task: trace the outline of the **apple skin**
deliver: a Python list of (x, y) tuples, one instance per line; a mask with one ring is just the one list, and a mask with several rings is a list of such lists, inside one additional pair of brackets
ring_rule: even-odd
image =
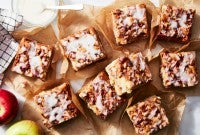
[(9, 123), (11, 121), (16, 117), (19, 109), (19, 105), (16, 97), (15, 96), (15, 95), (8, 91), (1, 89), (0, 90), (0, 125)]
[(42, 135), (39, 129), (39, 128), (36, 123), (30, 120), (24, 120), (20, 121), (14, 124), (10, 127), (8, 128), (5, 134), (6, 135)]

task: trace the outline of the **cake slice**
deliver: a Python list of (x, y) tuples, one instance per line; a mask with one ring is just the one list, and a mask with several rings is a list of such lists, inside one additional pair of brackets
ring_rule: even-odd
[(163, 82), (164, 87), (168, 88), (172, 86), (177, 87), (189, 87), (197, 85), (198, 83), (197, 73), (195, 64), (196, 54), (194, 51), (192, 51), (190, 52), (171, 53), (165, 52), (160, 53), (161, 59), (161, 68), (160, 72)]
[(91, 27), (88, 28), (82, 31), (80, 31), (65, 38), (61, 40), (62, 46), (64, 47), (65, 53), (65, 54), (71, 62), (72, 66), (75, 71), (77, 71), (86, 66), (103, 59), (106, 57), (105, 53), (101, 44), (97, 36), (95, 29)]
[(137, 87), (145, 83), (148, 83), (151, 79), (152, 81), (152, 76), (147, 64), (146, 65), (145, 59), (140, 52), (139, 53), (133, 54), (133, 53), (128, 56), (124, 56), (119, 58), (115, 60), (106, 67), (106, 72), (108, 73), (111, 85), (114, 86), (115, 89), (118, 95), (121, 95), (127, 93), (129, 94), (130, 93)]
[(111, 86), (109, 80), (108, 76), (104, 70), (103, 72), (99, 73), (92, 81), (87, 84), (87, 86), (82, 88), (80, 93), (79, 94), (79, 95), (87, 104), (89, 109), (90, 108), (98, 117), (99, 115), (102, 119), (106, 119), (108, 115), (114, 112), (125, 100), (125, 98), (116, 94), (114, 87)]
[(191, 29), (195, 12), (195, 10), (193, 9), (186, 9), (180, 8), (173, 6), (167, 5), (163, 5), (161, 9), (161, 13), (160, 18), (161, 16), (160, 23), (160, 30), (158, 36), (159, 39), (170, 40), (177, 42), (181, 42), (182, 43), (186, 42), (190, 40), (191, 33)]
[(126, 6), (122, 8), (113, 10), (112, 13), (113, 30), (116, 41), (116, 43), (120, 45), (124, 45), (132, 42), (136, 40), (140, 37), (141, 38), (147, 38), (148, 36), (148, 28), (146, 10), (146, 5), (144, 4), (138, 4), (136, 5), (130, 6)]
[(15, 57), (15, 59), (11, 70), (17, 73), (22, 74), (29, 77), (34, 77), (39, 78), (43, 80), (45, 80), (47, 75), (48, 70), (51, 63), (52, 56), (53, 50), (52, 46), (43, 44), (36, 41), (31, 40), (23, 38), (20, 43), (18, 51)]
[(34, 100), (42, 115), (44, 119), (43, 120), (44, 125), (48, 126), (46, 127), (51, 127), (59, 124), (69, 120), (78, 116), (79, 111), (75, 105), (72, 100), (72, 93), (71, 93), (69, 84), (65, 83), (62, 84), (50, 90), (44, 91), (43, 91), (34, 97)]
[(153, 96), (148, 98), (142, 102), (140, 102), (126, 109), (127, 112), (129, 117), (132, 122), (134, 127), (137, 134), (142, 135), (149, 135), (156, 132), (161, 129), (162, 129), (168, 125), (169, 125), (169, 121), (166, 115), (164, 108), (161, 107), (161, 102), (160, 97), (156, 96)]

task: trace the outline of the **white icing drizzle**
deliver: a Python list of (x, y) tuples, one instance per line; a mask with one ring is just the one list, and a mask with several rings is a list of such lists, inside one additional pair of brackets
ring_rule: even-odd
[(113, 13), (113, 17), (114, 29), (113, 29), (117, 44), (126, 44), (132, 42), (133, 39), (141, 35), (145, 37), (147, 36), (148, 27), (147, 22), (146, 12), (146, 8), (145, 4), (138, 4), (136, 5), (130, 6), (126, 6), (122, 8), (114, 10)]
[(156, 108), (152, 110), (151, 109), (150, 115), (149, 113), (148, 119), (152, 119), (154, 116), (155, 118), (156, 112), (158, 109)]
[[(136, 19), (140, 21), (142, 21), (145, 17), (146, 8), (139, 7), (141, 6), (139, 5), (134, 6), (136, 7), (132, 6), (127, 6), (121, 9), (124, 13), (123, 14), (124, 18), (123, 16), (120, 20), (119, 18), (119, 22), (120, 22), (122, 21), (124, 25), (126, 25), (131, 26), (135, 20)], [(139, 28), (137, 24), (136, 27), (137, 27)], [(132, 16), (129, 16), (130, 15)]]
[(186, 23), (187, 21), (187, 14), (184, 12), (181, 16), (179, 20), (178, 18), (179, 22), (179, 23), (181, 27), (187, 27)]
[(142, 8), (138, 5), (136, 5), (136, 8), (133, 16), (138, 19), (140, 20), (144, 18), (144, 13), (145, 15), (146, 9), (144, 8)]
[[(181, 86), (181, 83), (184, 87), (186, 85), (191, 86), (195, 85), (197, 82), (195, 73), (190, 73), (190, 70), (188, 73), (187, 69), (190, 68), (187, 66), (191, 66), (192, 63), (195, 59), (195, 53), (193, 52), (184, 52), (175, 54), (171, 53), (167, 54), (162, 58), (168, 63), (165, 63), (169, 66), (165, 67), (163, 67), (162, 66), (161, 71), (163, 78), (164, 83), (168, 83), (164, 85), (171, 85), (173, 84), (175, 86)], [(183, 58), (183, 59), (180, 63), (178, 67), (177, 68), (176, 63), (180, 60), (180, 56), (184, 57)], [(177, 59), (175, 60), (171, 60), (175, 58)], [(182, 83), (178, 82), (181, 81)], [(176, 78), (176, 79), (174, 78), (175, 76)], [(171, 70), (173, 71), (170, 71)], [(174, 75), (171, 75), (172, 74)], [(167, 77), (164, 77), (165, 76)]]
[(171, 27), (173, 28), (177, 28), (178, 27), (178, 23), (176, 21), (172, 20), (171, 21)]
[(36, 102), (40, 104), (43, 104), (42, 111), (43, 109), (43, 115), (47, 118), (50, 123), (56, 120), (59, 124), (60, 123), (66, 120), (66, 116), (68, 120), (70, 117), (70, 116), (67, 110), (68, 105), (70, 105), (72, 103), (71, 100), (68, 99), (68, 95), (65, 93), (60, 93), (54, 92), (48, 91), (50, 92), (43, 92), (38, 95), (39, 98), (35, 98), (37, 99)]
[(194, 60), (194, 59), (193, 55), (189, 54), (190, 55), (185, 55), (183, 60), (180, 65), (179, 70), (180, 68), (178, 75), (180, 76), (180, 80), (189, 84), (193, 83), (192, 82), (192, 78), (191, 78), (189, 73), (186, 72), (186, 67), (191, 64), (190, 62)]
[(101, 54), (100, 46), (97, 47), (97, 39), (96, 35), (88, 34), (84, 34), (84, 32), (81, 36), (76, 39), (77, 38), (72, 38), (68, 41), (64, 39), (65, 40), (61, 40), (63, 46), (65, 46), (67, 53), (67, 54), (74, 53), (75, 56), (73, 57), (76, 59), (72, 59), (72, 63), (73, 61), (75, 66), (76, 65), (78, 67), (84, 65), (84, 62), (79, 62), (79, 60), (94, 60), (98, 59), (100, 54)]
[(34, 71), (37, 67), (41, 67), (42, 65), (41, 58), (38, 56), (37, 56), (30, 58), (29, 61), (31, 68), (32, 72), (34, 72)]
[(102, 101), (102, 95), (100, 93), (98, 96), (97, 94), (96, 100), (96, 104), (97, 108), (101, 111), (103, 111), (105, 107), (103, 106)]
[(127, 109), (127, 112), (133, 124), (136, 129), (136, 133), (139, 134), (151, 134), (161, 129), (169, 124), (169, 121), (166, 115), (164, 108), (161, 107), (161, 102), (159, 98), (160, 97), (153, 96), (149, 98), (142, 102), (140, 102), (132, 106)]
[[(31, 70), (32, 73), (35, 74), (36, 74), (36, 69), (37, 67), (41, 67), (42, 65), (41, 58), (38, 56), (36, 56), (36, 44), (38, 43), (32, 42), (30, 44), (31, 46), (29, 50), (28, 51), (29, 58), (29, 62)], [(42, 72), (41, 70), (40, 72)]]
[(47, 108), (51, 108), (55, 106), (56, 105), (58, 101), (56, 100), (59, 100), (55, 97), (57, 96), (56, 93), (54, 93), (50, 95), (45, 95), (44, 98), (45, 96), (44, 101), (45, 101), (45, 105)]
[(61, 103), (64, 105), (56, 107), (50, 111), (49, 116), (49, 121), (51, 122), (55, 120), (60, 121), (64, 121), (63, 115), (64, 116), (70, 117), (69, 113), (67, 111), (63, 111), (66, 110), (68, 105), (71, 104), (71, 101), (69, 100), (66, 101), (67, 100), (63, 100), (64, 102)]
[[(48, 50), (46, 46), (42, 46), (38, 45), (36, 41), (33, 41), (29, 42), (29, 44), (31, 46), (25, 47), (27, 46), (22, 46), (19, 50), (19, 54), (17, 54), (21, 57), (19, 57), (19, 61), (13, 68), (14, 71), (18, 73), (23, 73), (22, 69), (29, 67), (30, 64), (30, 71), (26, 70), (25, 73), (27, 75), (32, 77), (33, 76), (41, 77), (42, 78), (43, 74), (42, 76), (43, 70), (44, 72), (43, 66), (47, 66), (48, 64), (48, 63), (45, 58), (41, 58), (45, 55), (49, 57), (51, 57), (51, 52), (48, 53)], [(37, 47), (41, 52), (39, 56), (38, 54), (37, 56), (36, 51)], [(47, 54), (47, 55), (45, 54), (46, 52)]]
[[(141, 52), (140, 52), (136, 54), (131, 54), (127, 57), (122, 57), (115, 60), (110, 64), (106, 67), (106, 70), (109, 75), (110, 83), (114, 86), (116, 91), (118, 95), (122, 95), (124, 93), (131, 93), (134, 88), (142, 83), (146, 83), (151, 80), (152, 77), (150, 72), (148, 72), (149, 70), (147, 65), (143, 57)], [(128, 63), (125, 62), (125, 64), (120, 62), (124, 60), (122, 59), (128, 59), (128, 62)], [(127, 68), (127, 64), (130, 63), (132, 65), (128, 67)], [(121, 69), (122, 68), (124, 69)]]
[[(192, 23), (188, 23), (186, 22), (191, 22), (191, 20), (193, 17), (193, 11), (184, 9), (178, 8), (174, 6), (169, 6), (163, 5), (162, 7), (162, 11), (161, 32), (162, 34), (168, 36), (166, 37), (171, 37), (176, 36), (184, 38), (186, 38), (182, 40), (187, 40), (189, 32), (190, 27), (191, 29)], [(169, 7), (172, 11), (170, 12), (168, 11)]]
[[(100, 77), (98, 76), (93, 80), (92, 85), (96, 94), (97, 94), (96, 101), (96, 103), (95, 104), (99, 111), (105, 115), (109, 114), (108, 113), (107, 108), (103, 105), (104, 104), (102, 103), (107, 101), (103, 101), (102, 98), (101, 90), (102, 88), (107, 91), (111, 90), (110, 85), (104, 80), (100, 79)], [(109, 105), (111, 105), (110, 103)]]
[[(95, 58), (96, 56), (95, 54), (100, 52), (100, 51), (95, 49), (94, 47), (95, 41), (96, 43), (96, 38), (93, 36), (89, 34), (85, 34), (87, 35), (84, 35), (78, 39), (75, 40), (71, 42), (64, 42), (66, 43), (66, 47), (68, 52), (77, 52), (75, 51), (80, 50), (77, 54), (76, 57), (78, 59), (86, 57), (88, 55)], [(82, 50), (80, 49), (85, 49), (84, 51), (80, 51)]]
[[(113, 88), (110, 84), (108, 80), (104, 80), (103, 78), (106, 76), (108, 76), (103, 72), (102, 72), (94, 79), (90, 85), (92, 88), (93, 89), (88, 89), (85, 91), (83, 91), (78, 95), (83, 98), (88, 95), (85, 93), (91, 92), (93, 93), (95, 102), (94, 103), (88, 102), (88, 107), (94, 111), (97, 115), (101, 115), (101, 114), (105, 115), (102, 117), (106, 117), (109, 113), (111, 113), (115, 110), (118, 105), (120, 105), (119, 102), (121, 102), (122, 98), (116, 94), (113, 95), (114, 91), (115, 92)], [(101, 95), (104, 93), (106, 95)], [(103, 75), (104, 77), (102, 77)], [(91, 100), (93, 100), (92, 98)]]
[(143, 61), (143, 57), (141, 53), (138, 53), (138, 55), (140, 67), (141, 70), (145, 70), (146, 66), (146, 64), (144, 60)]
[(130, 17), (126, 17), (123, 21), (123, 24), (126, 25), (131, 26), (133, 22), (131, 21), (134, 20)]

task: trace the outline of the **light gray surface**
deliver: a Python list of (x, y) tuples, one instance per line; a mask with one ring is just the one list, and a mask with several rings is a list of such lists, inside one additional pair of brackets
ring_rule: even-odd
[[(194, 96), (192, 97), (187, 97), (187, 102), (185, 110), (183, 116), (180, 128), (180, 134), (183, 135), (200, 135), (200, 131), (198, 127), (200, 126), (200, 97)], [(110, 3), (115, 0), (82, 0), (83, 4), (84, 3), (86, 3), (93, 4), (99, 6), (104, 6)], [(0, 0), (0, 7), (9, 9), (11, 6), (10, 1), (12, 0)], [(13, 92), (17, 97), (20, 103), (21, 108), (25, 99), (18, 94), (8, 88), (4, 85), (3, 88), (5, 88)], [(72, 85), (74, 89), (79, 89), (81, 86), (83, 82), (80, 80), (76, 81), (72, 81)], [(4, 135), (5, 129), (11, 125), (6, 125), (8, 126), (1, 126), (0, 129), (0, 135)], [(79, 3), (81, 0), (65, 0), (67, 4), (68, 3), (70, 4), (75, 3)], [(15, 121), (19, 119), (20, 117), (20, 111), (19, 114)], [(157, 0), (150, 0), (152, 1), (156, 1)], [(157, 2), (155, 3), (159, 4)]]
[(187, 97), (186, 107), (185, 108), (181, 124), (180, 129), (180, 135), (200, 135), (200, 128), (199, 130), (200, 126), (200, 97), (198, 96), (194, 96), (192, 97)]

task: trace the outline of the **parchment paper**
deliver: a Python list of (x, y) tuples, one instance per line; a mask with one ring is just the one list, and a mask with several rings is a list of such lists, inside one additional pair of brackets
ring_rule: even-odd
[(132, 51), (130, 52), (142, 51), (146, 49), (148, 47), (150, 35), (147, 39), (138, 40), (134, 42), (127, 45), (121, 45), (121, 46), (116, 44), (115, 38), (114, 36), (112, 23), (111, 12), (115, 9), (121, 8), (125, 6), (129, 6), (137, 4), (145, 3), (146, 4), (147, 12), (147, 18), (148, 22), (149, 32), (150, 34), (151, 25), (150, 21), (151, 23), (152, 15), (156, 17), (158, 13), (153, 10), (156, 8), (150, 1), (146, 0), (141, 0), (139, 1), (135, 0), (129, 1), (131, 0), (117, 0), (116, 2), (109, 6), (102, 9), (99, 15), (96, 15), (96, 22), (102, 31), (106, 38), (109, 42), (113, 49), (119, 50), (127, 52)]
[[(55, 70), (57, 61), (61, 61), (61, 69), (60, 74), (62, 74), (64, 79), (75, 79), (88, 78), (95, 75), (105, 68), (105, 66), (118, 57), (124, 54), (131, 52), (143, 51), (143, 54), (148, 47), (155, 47), (158, 43), (167, 48), (173, 48), (171, 51), (196, 50), (197, 54), (197, 67), (199, 67), (200, 61), (199, 44), (198, 39), (196, 42), (192, 42), (185, 47), (179, 44), (177, 45), (171, 42), (156, 42), (156, 35), (151, 35), (151, 42), (148, 42), (149, 39), (135, 42), (126, 46), (120, 47), (116, 47), (112, 31), (110, 16), (109, 17), (110, 11), (114, 8), (126, 5), (138, 3), (136, 0), (130, 1), (127, 0), (123, 1), (118, 1), (110, 6), (103, 8), (98, 8), (87, 5), (83, 11), (72, 11), (60, 13), (58, 24), (60, 32), (60, 39), (68, 35), (83, 29), (89, 26), (93, 26), (97, 30), (100, 39), (106, 51), (107, 59), (89, 66), (80, 71), (76, 72), (72, 70), (70, 62), (65, 58), (63, 58), (63, 50), (59, 43), (56, 44), (56, 48), (58, 57), (54, 57), (54, 63), (52, 66)], [(170, 121), (170, 125), (166, 128), (157, 133), (160, 134), (169, 135), (174, 134), (178, 134), (178, 130), (185, 104), (185, 95), (178, 92), (181, 92), (190, 95), (200, 95), (199, 86), (188, 88), (178, 88), (164, 89), (159, 73), (160, 67), (160, 58), (156, 57), (148, 63), (153, 76), (153, 81), (149, 84), (141, 88), (136, 90), (129, 102), (129, 103), (133, 104), (155, 94), (162, 98), (163, 106), (166, 111)], [(53, 133), (61, 135), (68, 134), (93, 134), (95, 133), (99, 135), (111, 134), (124, 135), (135, 134), (132, 124), (124, 110), (127, 106), (126, 103), (112, 114), (107, 120), (102, 120), (87, 108), (85, 104), (81, 100), (81, 106), (83, 106), (84, 112), (90, 122), (86, 121), (84, 117), (77, 118), (58, 126), (50, 131)], [(31, 94), (40, 88), (39, 87), (48, 85), (54, 83), (52, 78), (55, 78), (55, 74), (50, 80), (45, 83), (38, 80), (35, 81), (13, 74), (8, 76), (7, 84), (11, 83), (15, 89), (20, 91), (20, 93), (29, 91)], [(200, 37), (200, 33), (198, 29), (200, 25), (198, 24), (199, 16), (199, 11), (197, 7), (200, 3), (197, 1), (186, 0), (177, 2), (174, 0), (170, 2), (173, 5), (177, 5), (184, 7), (188, 4), (197, 9), (192, 34), (192, 40)], [(36, 111), (31, 105), (29, 97), (24, 106), (23, 118), (35, 120), (37, 122), (41, 125), (40, 118)], [(160, 8), (156, 8), (149, 2), (143, 0), (138, 2), (147, 4), (148, 17), (151, 21), (151, 13), (157, 17)], [(24, 79), (33, 84), (22, 90), (19, 84), (22, 83), (17, 80), (24, 80)], [(153, 17), (150, 34), (156, 33), (156, 26), (157, 18)], [(166, 1), (161, 1), (161, 3), (166, 3)]]
[[(112, 30), (112, 23), (110, 18), (110, 12), (115, 8), (121, 7), (125, 5), (129, 5), (134, 4), (139, 2), (137, 1), (125, 1), (118, 1), (111, 5), (102, 9), (99, 13), (91, 12), (87, 14), (83, 12), (79, 13), (70, 13), (70, 15), (65, 17), (65, 22), (60, 28), (61, 31), (60, 38), (67, 36), (63, 33), (69, 33), (69, 34), (73, 33), (78, 30), (82, 29), (88, 26), (88, 25), (92, 25), (101, 32), (108, 42), (113, 50), (117, 50), (123, 54), (127, 54), (131, 52), (136, 52), (141, 51), (145, 53), (146, 49), (152, 44), (149, 41), (148, 43), (149, 39), (135, 42), (126, 46), (120, 47), (116, 45)], [(170, 125), (158, 134), (167, 134), (169, 135), (174, 134), (178, 134), (178, 130), (182, 115), (185, 105), (185, 96), (172, 90), (168, 91), (160, 91), (164, 90), (161, 81), (159, 74), (159, 69), (160, 65), (159, 60), (159, 56), (150, 62), (150, 68), (152, 72), (153, 76), (153, 80), (151, 84), (138, 90), (136, 90), (141, 92), (135, 93), (133, 97), (133, 102), (144, 100), (146, 96), (147, 97), (154, 94), (161, 96), (164, 105), (163, 105), (166, 110), (168, 116), (170, 120)], [(95, 131), (98, 135), (111, 134), (134, 134), (134, 129), (124, 110), (126, 104), (117, 110), (106, 120), (102, 120), (98, 117), (90, 110), (88, 110), (84, 102), (83, 104), (84, 108), (87, 113), (90, 120), (94, 125)], [(151, 20), (151, 15), (158, 17), (159, 13), (159, 8), (157, 8), (150, 3), (146, 1), (140, 1), (139, 4), (144, 2), (147, 6), (149, 23)], [(152, 29), (149, 33), (153, 34), (157, 32), (154, 29), (158, 20), (156, 18), (152, 18), (152, 26), (148, 26)], [(92, 14), (96, 15), (95, 16), (95, 23), (93, 23), (93, 18), (91, 17), (92, 21), (85, 22), (86, 18)], [(68, 73), (71, 73), (74, 77), (79, 71), (75, 73), (69, 69)], [(120, 55), (114, 54), (113, 58), (119, 57)], [(157, 90), (152, 84), (153, 84), (159, 87)], [(156, 40), (156, 36), (151, 38), (152, 40)], [(95, 74), (88, 73), (90, 74), (86, 78), (91, 76)], [(102, 66), (101, 71), (104, 67), (106, 66)], [(91, 8), (89, 7), (86, 9), (88, 10)], [(101, 70), (97, 70), (99, 71), (94, 73), (97, 73)], [(89, 72), (85, 72), (84, 75)], [(80, 19), (83, 17), (85, 19)], [(71, 79), (69, 76), (70, 74), (67, 76)]]

